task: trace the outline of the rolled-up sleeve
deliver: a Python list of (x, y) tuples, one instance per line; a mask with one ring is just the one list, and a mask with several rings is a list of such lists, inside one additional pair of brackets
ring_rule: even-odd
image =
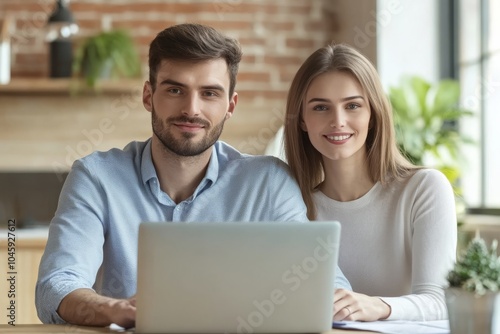
[(82, 162), (76, 161), (68, 175), (60, 195), (57, 211), (50, 224), (47, 244), (41, 260), (36, 287), (35, 300), (38, 316), (43, 323), (64, 323), (63, 319), (58, 315), (57, 310), (62, 299), (71, 292), (80, 288), (92, 288), (103, 259), (103, 248), (105, 229), (103, 222), (106, 212), (102, 188)]

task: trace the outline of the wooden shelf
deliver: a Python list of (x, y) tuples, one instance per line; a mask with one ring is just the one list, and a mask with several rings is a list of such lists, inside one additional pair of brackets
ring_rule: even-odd
[(142, 90), (144, 80), (140, 79), (128, 79), (102, 80), (98, 82), (95, 89), (88, 88), (82, 80), (66, 78), (57, 79), (47, 78), (13, 78), (8, 85), (0, 85), (0, 95), (11, 94), (19, 95), (44, 94), (57, 94), (61, 95), (80, 94), (116, 94), (129, 93), (136, 90)]

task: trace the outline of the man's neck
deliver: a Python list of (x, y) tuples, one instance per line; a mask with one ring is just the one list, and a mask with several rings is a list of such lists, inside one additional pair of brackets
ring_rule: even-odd
[(175, 203), (179, 203), (191, 196), (201, 181), (205, 176), (213, 149), (212, 147), (207, 150), (198, 156), (186, 157), (177, 155), (167, 150), (160, 141), (153, 137), (151, 148), (152, 159), (159, 181), (161, 190), (165, 192)]

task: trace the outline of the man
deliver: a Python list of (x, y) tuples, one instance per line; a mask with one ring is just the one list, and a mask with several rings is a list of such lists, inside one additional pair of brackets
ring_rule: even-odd
[[(277, 159), (270, 157), (251, 157), (240, 153), (228, 145), (218, 140), (226, 120), (233, 115), (239, 97), (234, 90), (241, 53), (238, 43), (209, 27), (193, 24), (183, 24), (168, 28), (158, 34), (150, 45), (149, 64), (150, 74), (143, 90), (143, 104), (152, 115), (153, 136), (145, 142), (132, 142), (122, 150), (114, 149), (107, 152), (97, 152), (75, 162), (62, 190), (58, 208), (50, 226), (48, 243), (41, 262), (36, 291), (36, 305), (40, 319), (45, 323), (69, 323), (85, 325), (103, 326), (115, 323), (124, 327), (133, 326), (135, 321), (135, 303), (138, 227), (142, 221), (306, 221), (306, 211), (299, 189), (289, 175), (285, 165)], [(342, 274), (336, 280), (339, 287), (351, 287)]]

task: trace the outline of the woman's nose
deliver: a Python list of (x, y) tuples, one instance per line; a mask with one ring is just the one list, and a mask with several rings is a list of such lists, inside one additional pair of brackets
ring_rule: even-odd
[(340, 111), (336, 110), (332, 113), (332, 117), (330, 121), (330, 127), (335, 128), (341, 128), (345, 126), (345, 116), (343, 111)]

